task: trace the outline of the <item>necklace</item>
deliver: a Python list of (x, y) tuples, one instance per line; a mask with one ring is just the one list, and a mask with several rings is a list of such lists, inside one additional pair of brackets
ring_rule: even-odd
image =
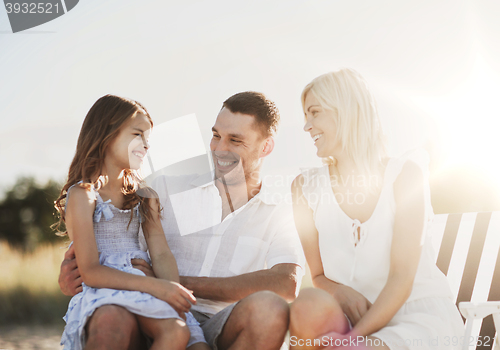
[(224, 188), (228, 202), (228, 203), (230, 207), (231, 212), (234, 212), (234, 208), (232, 204), (232, 203), (228, 189), (224, 176), (221, 177), (221, 178)]

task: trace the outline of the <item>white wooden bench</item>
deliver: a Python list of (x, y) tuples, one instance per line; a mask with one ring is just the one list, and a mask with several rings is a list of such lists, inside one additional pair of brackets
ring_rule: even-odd
[(491, 349), (500, 350), (500, 346), (495, 339), (495, 327), (500, 327), (500, 261), (499, 257), (500, 243), (500, 212), (486, 212), (484, 213), (445, 214), (435, 215), (431, 230), (432, 230), (434, 249), (438, 252), (436, 264), (447, 276), (457, 304), (466, 321), (464, 337), (456, 340), (462, 345), (462, 349)]

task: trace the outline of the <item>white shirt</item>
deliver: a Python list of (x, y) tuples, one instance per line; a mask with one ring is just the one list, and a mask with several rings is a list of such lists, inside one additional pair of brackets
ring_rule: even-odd
[[(163, 210), (162, 225), (170, 248), (176, 259), (180, 276), (229, 277), (273, 267), (277, 264), (286, 263), (298, 264), (304, 272), (305, 259), (299, 238), (294, 223), (291, 208), (274, 202), (263, 184), (260, 192), (247, 203), (222, 220), (222, 202), (219, 192), (214, 183), (212, 172), (201, 176), (197, 175), (175, 177), (162, 175), (153, 180), (152, 186), (158, 193)], [(197, 303), (193, 309), (211, 316), (231, 304), (228, 303), (197, 298)]]

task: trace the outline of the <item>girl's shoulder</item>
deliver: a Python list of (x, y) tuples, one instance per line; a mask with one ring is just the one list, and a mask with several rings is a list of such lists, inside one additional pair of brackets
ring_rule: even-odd
[(92, 184), (86, 183), (80, 182), (74, 184), (68, 188), (66, 195), (67, 195), (66, 200), (66, 207), (67, 207), (71, 197), (71, 203), (80, 203), (82, 204), (87, 203), (93, 206), (97, 198), (96, 192)]

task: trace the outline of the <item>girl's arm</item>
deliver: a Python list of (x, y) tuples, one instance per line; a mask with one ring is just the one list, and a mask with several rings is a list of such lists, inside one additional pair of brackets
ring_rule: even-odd
[(361, 317), (370, 308), (371, 304), (365, 297), (350, 287), (340, 284), (329, 279), (324, 275), (324, 271), (319, 249), (318, 233), (314, 223), (313, 213), (306, 200), (302, 191), (303, 178), (300, 174), (293, 182), (291, 191), (292, 193), (294, 218), (296, 227), (305, 253), (306, 258), (311, 274), (313, 285), (318, 288), (325, 290), (335, 298), (340, 305), (343, 311), (348, 317), (352, 324), (356, 324)]
[(420, 258), (423, 243), (422, 238), (424, 230), (425, 216), (424, 181), (422, 170), (414, 163), (409, 161), (404, 166), (394, 185), (394, 192), (396, 204), (393, 238), (391, 248), (391, 258), (389, 276), (386, 284), (377, 299), (372, 306), (351, 331), (354, 336), (365, 336), (373, 333), (386, 326), (396, 313), (406, 301), (411, 293)]
[(163, 229), (161, 225), (160, 213), (158, 212), (159, 202), (157, 198), (150, 198), (150, 209), (153, 219), (154, 220), (145, 220), (142, 226), (151, 258), (153, 270), (156, 277), (170, 281), (179, 282), (179, 277), (178, 268), (174, 257), (167, 243)]
[(71, 195), (68, 199), (66, 211), (66, 222), (68, 233), (74, 244), (77, 263), (83, 282), (90, 287), (138, 291), (145, 292), (167, 302), (178, 312), (188, 312), (190, 307), (189, 301), (194, 303), (195, 299), (190, 292), (179, 284), (159, 279), (126, 273), (106, 266), (100, 265), (98, 251), (93, 229), (93, 215), (95, 207), (95, 200), (93, 193), (81, 187), (77, 186), (71, 190)]

